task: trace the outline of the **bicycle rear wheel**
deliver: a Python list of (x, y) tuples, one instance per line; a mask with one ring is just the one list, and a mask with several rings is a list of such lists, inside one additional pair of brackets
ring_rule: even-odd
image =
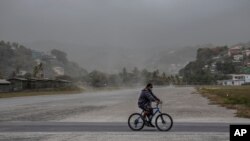
[(128, 119), (128, 126), (129, 126), (131, 130), (137, 131), (141, 130), (144, 126), (144, 121), (142, 115), (138, 113), (134, 113), (130, 115)]
[(168, 131), (172, 128), (173, 124), (173, 121), (171, 116), (165, 113), (161, 113), (163, 114), (160, 114), (156, 117), (155, 124), (158, 130), (163, 131)]

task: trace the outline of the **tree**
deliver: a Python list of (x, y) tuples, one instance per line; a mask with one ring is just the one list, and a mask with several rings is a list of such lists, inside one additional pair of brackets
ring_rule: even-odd
[(91, 74), (90, 72), (88, 76), (89, 78), (89, 82), (91, 86), (98, 87), (102, 87), (107, 86), (107, 78), (105, 74), (101, 72), (95, 70), (91, 72)]
[(139, 76), (140, 78), (139, 74), (140, 76), (140, 72), (137, 67), (135, 67), (132, 72), (133, 77), (133, 81), (134, 83), (138, 83), (139, 81)]
[(21, 66), (19, 65), (17, 65), (15, 70), (16, 74), (19, 74), (20, 72)]
[(156, 69), (153, 73), (153, 79), (156, 78), (158, 78), (159, 72), (158, 68), (157, 71)]
[(5, 43), (2, 39), (0, 42), (0, 46), (4, 46), (5, 44)]
[(44, 68), (43, 70), (43, 64), (41, 63), (37, 65), (33, 68), (33, 77), (38, 78), (43, 78), (44, 76), (44, 71), (43, 73)]
[(221, 63), (223, 62), (217, 62), (216, 65), (216, 69), (224, 74), (227, 74), (236, 73), (236, 69), (235, 66), (232, 62), (227, 62)]
[(31, 73), (26, 73), (24, 76), (24, 78), (29, 79), (33, 76), (32, 75)]
[(108, 76), (108, 84), (111, 86), (120, 86), (122, 82), (121, 77), (120, 79), (119, 75), (115, 74), (111, 74), (113, 75)]
[(175, 75), (175, 84), (179, 85), (181, 81), (179, 76), (177, 75)]
[(138, 77), (140, 72), (137, 67), (134, 67), (133, 71), (132, 71), (134, 76)]
[(143, 69), (141, 72), (141, 76), (145, 78), (147, 78), (149, 75), (149, 73), (147, 69)]
[(164, 79), (166, 79), (166, 75), (165, 72), (163, 72), (161, 77)]
[(127, 84), (128, 82), (128, 73), (125, 67), (124, 67), (121, 74), (122, 79), (123, 83), (123, 84)]
[(4, 78), (2, 77), (2, 73), (0, 71), (0, 79)]
[(169, 84), (168, 78), (167, 77), (164, 71), (161, 76), (161, 80), (162, 80), (164, 85)]
[(12, 78), (16, 77), (16, 73), (17, 72), (13, 71), (10, 76)]
[(19, 46), (19, 44), (15, 42), (13, 42), (12, 45), (13, 47), (18, 48)]
[(145, 84), (149, 82), (151, 78), (150, 77), (150, 73), (147, 69), (143, 69), (141, 72), (140, 77), (141, 75), (142, 82), (146, 83)]
[(65, 52), (55, 49), (54, 48), (51, 52), (51, 54), (55, 56), (58, 60), (59, 61), (65, 64), (68, 62), (67, 58), (67, 54)]

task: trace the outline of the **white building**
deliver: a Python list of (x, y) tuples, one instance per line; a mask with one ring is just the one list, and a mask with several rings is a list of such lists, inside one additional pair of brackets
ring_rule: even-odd
[(239, 55), (235, 55), (233, 56), (234, 62), (239, 62), (243, 60), (243, 55), (241, 54), (237, 54)]
[(249, 74), (244, 76), (246, 77), (243, 79), (245, 79), (245, 83), (250, 83), (250, 75)]
[(233, 79), (227, 80), (222, 80), (218, 81), (218, 84), (222, 85), (235, 86), (239, 86), (246, 83), (250, 83), (250, 74), (231, 74), (232, 78)]
[(248, 49), (246, 50), (244, 50), (243, 53), (245, 56), (250, 56), (250, 50)]

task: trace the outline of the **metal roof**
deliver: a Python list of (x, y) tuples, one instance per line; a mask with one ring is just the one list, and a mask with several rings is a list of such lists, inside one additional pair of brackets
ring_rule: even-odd
[(27, 81), (27, 79), (18, 77), (14, 77), (14, 78), (7, 79), (10, 80), (14, 80)]
[(0, 84), (10, 84), (10, 82), (4, 79), (0, 79)]

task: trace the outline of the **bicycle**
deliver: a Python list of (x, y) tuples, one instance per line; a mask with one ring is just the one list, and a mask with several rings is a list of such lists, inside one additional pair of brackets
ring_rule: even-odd
[(171, 116), (170, 115), (166, 113), (162, 113), (159, 107), (159, 104), (157, 104), (156, 107), (153, 108), (153, 115), (148, 119), (149, 118), (144, 118), (143, 115), (144, 111), (143, 111), (140, 113), (134, 113), (129, 116), (128, 121), (128, 126), (129, 126), (131, 130), (136, 131), (141, 131), (139, 130), (143, 129), (144, 125), (152, 122), (152, 119), (156, 116), (154, 115), (158, 114), (155, 119), (155, 125), (159, 131), (168, 131), (172, 128), (173, 124), (173, 120)]

